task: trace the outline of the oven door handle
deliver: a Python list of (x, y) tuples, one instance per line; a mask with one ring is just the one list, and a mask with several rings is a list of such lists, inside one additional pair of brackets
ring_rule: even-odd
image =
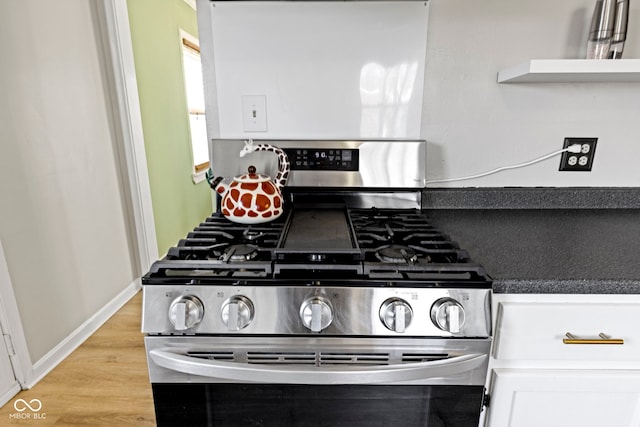
[(433, 378), (445, 378), (470, 372), (482, 366), (487, 360), (487, 354), (467, 354), (443, 360), (388, 366), (357, 366), (303, 367), (290, 365), (276, 366), (206, 360), (160, 349), (149, 350), (149, 355), (155, 364), (164, 368), (181, 373), (201, 376), (219, 380), (260, 383), (299, 384), (311, 384), (315, 385), (330, 384), (375, 384), (417, 381)]

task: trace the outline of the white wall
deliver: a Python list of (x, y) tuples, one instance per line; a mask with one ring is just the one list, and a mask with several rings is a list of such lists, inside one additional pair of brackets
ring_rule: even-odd
[[(423, 2), (287, 2), (200, 2), (199, 13), (206, 16), (212, 25), (200, 23), (200, 41), (202, 46), (207, 95), (217, 100), (217, 105), (207, 105), (207, 121), (220, 126), (209, 135), (227, 138), (418, 138), (420, 131), (428, 9)], [(242, 95), (260, 95), (266, 97), (266, 128), (260, 132), (247, 131), (243, 122)], [(206, 50), (212, 45), (215, 54), (213, 59)]]
[(59, 0), (55, 2), (29, 1), (0, 1), (0, 56), (2, 63), (0, 70), (0, 222), (0, 235), (31, 358), (36, 364), (130, 285), (140, 273), (136, 265), (125, 192), (119, 162), (103, 48), (95, 11), (96, 3), (83, 0)]
[[(640, 182), (637, 161), (640, 155), (640, 83), (496, 84), (498, 71), (532, 59), (573, 59), (585, 57), (587, 33), (595, 0), (429, 0), (425, 73), (420, 136), (428, 141), (427, 162), (429, 180), (467, 176), (504, 166), (525, 162), (561, 149), (565, 137), (599, 137), (592, 172), (558, 172), (559, 156), (523, 169), (511, 170), (479, 179), (449, 183), (433, 183), (434, 187), (571, 186), (639, 186)], [(345, 103), (342, 97), (324, 97), (324, 93), (300, 93), (315, 102), (315, 110), (323, 112), (321, 120), (313, 123), (307, 109), (288, 108), (287, 115), (278, 116), (277, 128), (263, 134), (242, 133), (239, 99), (240, 93), (259, 94), (254, 82), (278, 82), (271, 100), (300, 86), (296, 79), (284, 79), (268, 67), (260, 67), (264, 58), (243, 54), (247, 39), (274, 49), (284, 43), (280, 27), (269, 33), (254, 31), (255, 26), (237, 23), (236, 30), (242, 31), (242, 40), (238, 41), (237, 32), (222, 31), (217, 36), (237, 49), (234, 57), (224, 63), (227, 75), (235, 70), (239, 76), (251, 69), (258, 78), (245, 80), (243, 87), (236, 88), (233, 97), (237, 105), (228, 104), (227, 81), (216, 81), (220, 94), (210, 83), (207, 90), (224, 102), (206, 105), (208, 114), (213, 114), (211, 136), (316, 138), (320, 135), (333, 138), (370, 137), (397, 137), (401, 135), (379, 133), (354, 135), (362, 105)], [(640, 4), (632, 2), (625, 58), (640, 58)], [(267, 58), (282, 68), (300, 69), (298, 52), (292, 55)], [(325, 68), (306, 67), (306, 80), (324, 82), (327, 76)], [(314, 2), (296, 2), (300, 15), (305, 21), (313, 12)], [(350, 107), (349, 123), (331, 115)], [(340, 65), (340, 54), (332, 58), (330, 51), (326, 56)], [(274, 111), (274, 105), (268, 105), (268, 121)], [(285, 112), (281, 105), (275, 104), (276, 112)], [(214, 71), (213, 66), (205, 64), (206, 72)], [(359, 90), (355, 81), (350, 91)], [(353, 40), (359, 36), (355, 30)]]
[[(497, 71), (534, 59), (576, 59), (585, 57), (587, 33), (595, 0), (518, 0), (431, 0), (422, 131), (422, 135), (428, 142), (428, 179), (448, 178), (473, 174), (505, 165), (520, 163), (562, 148), (564, 137), (599, 137), (591, 173), (558, 172), (559, 157), (526, 168), (503, 172), (485, 178), (433, 186), (640, 186), (638, 163), (640, 156), (640, 83), (496, 84)], [(631, 2), (631, 14), (629, 22), (629, 39), (625, 47), (624, 58), (640, 58), (640, 4)]]

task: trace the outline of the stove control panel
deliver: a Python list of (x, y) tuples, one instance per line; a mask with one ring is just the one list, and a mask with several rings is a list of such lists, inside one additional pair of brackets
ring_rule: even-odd
[(490, 311), (491, 289), (429, 287), (425, 288), (382, 286), (376, 287), (323, 285), (316, 282), (307, 285), (272, 285), (237, 283), (233, 285), (148, 285), (143, 287), (143, 333), (154, 334), (279, 335), (381, 336), (390, 337), (419, 336), (430, 337), (491, 337)]
[(302, 148), (288, 148), (284, 150), (289, 158), (292, 170), (315, 170), (338, 171), (359, 171), (359, 151), (355, 149)]

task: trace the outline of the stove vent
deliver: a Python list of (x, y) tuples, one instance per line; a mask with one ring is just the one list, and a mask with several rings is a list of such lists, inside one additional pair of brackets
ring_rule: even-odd
[(276, 352), (213, 351), (209, 352), (203, 351), (188, 352), (187, 356), (212, 360), (253, 364), (278, 365), (297, 365), (328, 366), (343, 365), (356, 366), (389, 365), (399, 363), (422, 363), (447, 359), (451, 357), (448, 353), (438, 353), (410, 352), (399, 354), (395, 354), (383, 352), (356, 352)]
[(226, 352), (218, 352), (196, 351), (187, 352), (187, 356), (192, 357), (204, 359), (216, 360), (221, 361), (227, 361), (234, 362), (234, 352), (230, 351)]
[(334, 365), (388, 365), (390, 357), (388, 353), (319, 353), (319, 366)]
[(446, 354), (435, 353), (437, 354), (427, 353), (402, 353), (402, 363), (421, 363), (433, 361), (442, 360), (449, 358), (449, 355), (445, 353)]
[(340, 365), (385, 365), (389, 364), (389, 354), (385, 353), (342, 353), (336, 352), (326, 353), (322, 352), (314, 353), (261, 352), (259, 353), (251, 352), (247, 352), (247, 363), (254, 364), (286, 364), (309, 365), (321, 366)]
[(307, 353), (275, 352), (247, 352), (247, 363), (252, 364), (278, 364), (315, 365), (316, 363), (316, 355), (312, 352)]

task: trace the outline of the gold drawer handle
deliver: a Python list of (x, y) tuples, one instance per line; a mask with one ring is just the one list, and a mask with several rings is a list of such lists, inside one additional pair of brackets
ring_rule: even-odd
[(612, 338), (604, 333), (600, 333), (599, 336), (602, 339), (589, 339), (579, 338), (568, 332), (566, 334), (566, 338), (562, 339), (564, 344), (616, 344), (620, 345), (624, 344), (624, 340), (619, 338)]

